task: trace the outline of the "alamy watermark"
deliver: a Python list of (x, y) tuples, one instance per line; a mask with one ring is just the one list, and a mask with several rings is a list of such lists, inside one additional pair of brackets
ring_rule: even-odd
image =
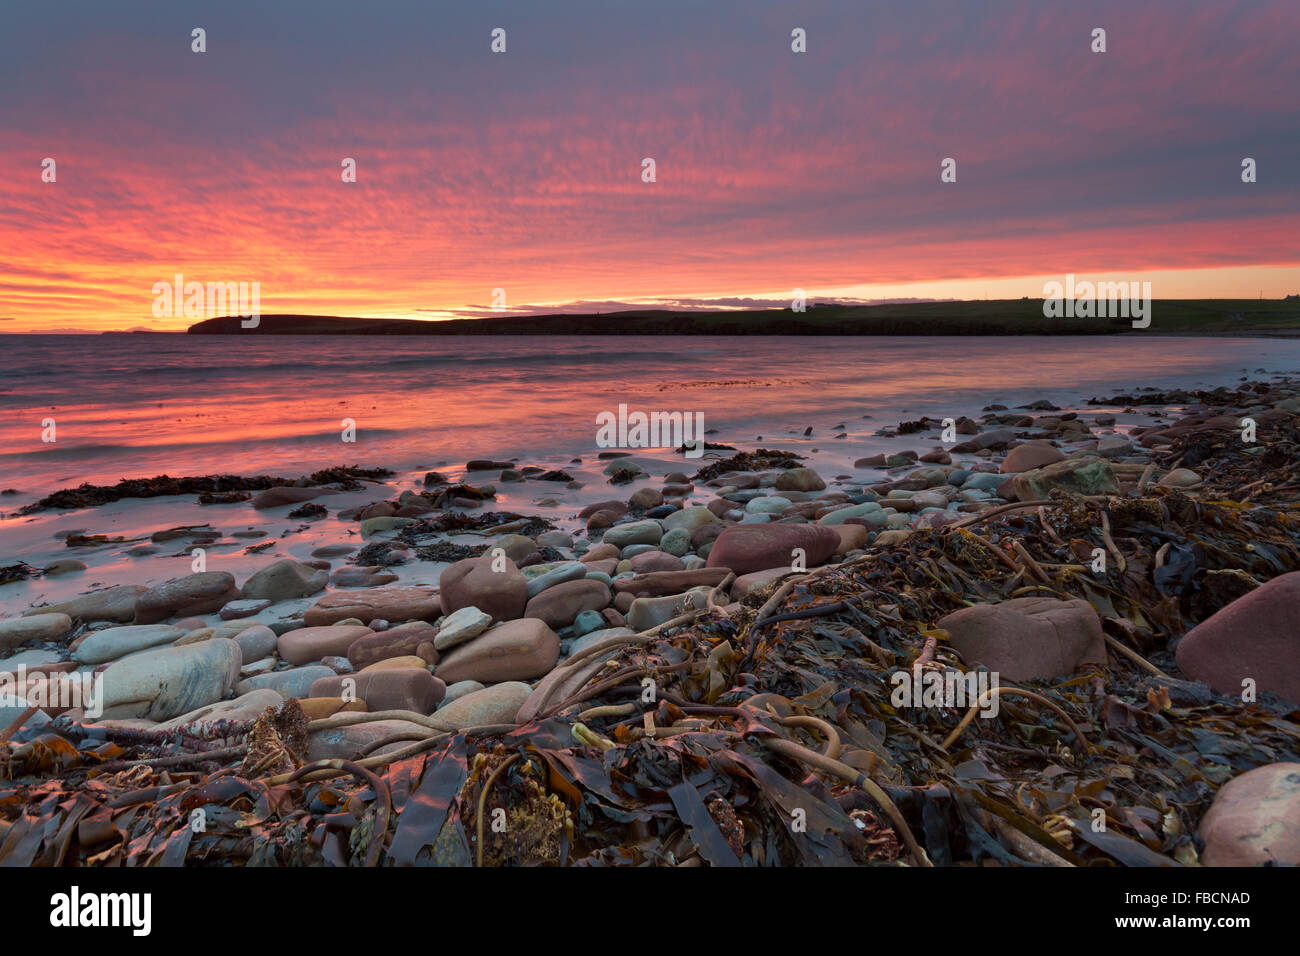
[(996, 717), (999, 711), (999, 677), (997, 673), (983, 670), (961, 673), (955, 670), (927, 671), (896, 671), (890, 678), (893, 687), (890, 700), (894, 708), (967, 708), (980, 703), (979, 715), (988, 718)]
[(257, 328), (260, 323), (260, 282), (209, 282), (205, 284), (196, 280), (185, 281), (183, 274), (176, 273), (173, 281), (159, 281), (151, 288), (154, 296), (153, 311), (154, 318), (181, 317), (191, 319), (204, 319), (233, 314), (241, 317), (241, 328)]
[(1044, 284), (1043, 291), (1044, 298), (1043, 311), (1047, 318), (1112, 318), (1119, 317), (1132, 318), (1132, 328), (1144, 329), (1150, 326), (1151, 319), (1151, 283), (1134, 281), (1106, 282), (1076, 281), (1074, 273), (1068, 273), (1064, 287), (1060, 282), (1050, 281)]
[(597, 432), (596, 445), (602, 448), (634, 448), (685, 447), (685, 458), (700, 458), (705, 450), (703, 412), (628, 412), (627, 404), (619, 404), (617, 413), (609, 411), (600, 412), (596, 417)]
[(14, 671), (0, 672), (0, 697), (11, 695), (25, 699), (29, 705), (43, 708), (60, 709), (81, 708), (89, 718), (99, 718), (103, 712), (103, 675), (87, 673), (72, 674), (55, 672), (38, 672), (29, 677), (26, 665), (19, 665)]

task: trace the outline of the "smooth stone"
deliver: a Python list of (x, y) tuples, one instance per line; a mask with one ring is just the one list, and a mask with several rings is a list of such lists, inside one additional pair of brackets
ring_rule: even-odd
[(496, 621), (516, 619), (521, 615), (528, 598), (528, 580), (507, 556), (493, 557), (490, 552), (485, 555), (456, 562), (442, 571), (439, 582), (441, 611), (444, 616), (464, 607), (476, 607), (488, 614)]
[(1065, 456), (1052, 445), (1044, 443), (1028, 442), (1011, 449), (1003, 460), (999, 468), (1001, 474), (1021, 473), (1065, 460)]
[(589, 569), (582, 562), (572, 561), (547, 566), (539, 573), (532, 575), (528, 574), (533, 568), (524, 569), (525, 576), (528, 580), (526, 593), (529, 599), (534, 598), (543, 591), (565, 582), (577, 580), (583, 578)]
[(399, 529), (415, 522), (417, 518), (390, 516), (376, 516), (360, 521), (360, 532), (363, 539), (367, 539), (375, 534)]
[[(401, 734), (427, 734), (430, 730), (423, 725), (403, 720), (383, 720), (349, 725), (311, 732), (308, 737), (308, 747), (307, 760), (312, 761), (327, 759), (353, 759), (362, 751), (385, 739)], [(369, 755), (379, 755), (408, 746), (411, 741), (399, 741), (373, 751)]]
[(665, 530), (658, 520), (648, 519), (615, 526), (606, 530), (603, 536), (603, 541), (620, 548), (636, 544), (648, 544), (657, 545)]
[(235, 685), (242, 662), (239, 646), (232, 640), (214, 638), (194, 645), (148, 651), (110, 664), (102, 673), (103, 717), (107, 719), (138, 718), (163, 721), (222, 699)]
[(777, 475), (774, 484), (776, 490), (810, 492), (826, 489), (825, 481), (813, 469), (805, 467), (797, 467), (782, 472)]
[(309, 697), (340, 697), (346, 700), (363, 699), (369, 711), (407, 710), (422, 714), (431, 714), (446, 692), (445, 683), (423, 668), (407, 667), (398, 669), (382, 669), (348, 676), (330, 675), (321, 677), (311, 685)]
[(1290, 762), (1259, 766), (1237, 776), (1221, 787), (1198, 827), (1205, 848), (1200, 858), (1203, 865), (1213, 867), (1300, 866), (1300, 763)]
[(137, 585), (117, 585), (67, 601), (28, 610), (22, 616), (27, 617), (50, 613), (62, 613), (72, 619), (86, 622), (103, 621), (129, 623), (134, 620), (136, 598), (148, 589)]
[(599, 611), (608, 606), (611, 598), (610, 588), (602, 582), (585, 578), (564, 582), (546, 590), (530, 600), (525, 608), (524, 617), (541, 619), (553, 630), (569, 626), (580, 612), (587, 610)]
[[(6, 728), (24, 714), (32, 705), (26, 697), (8, 691), (0, 693), (0, 729)], [(27, 719), (14, 731), (25, 728), (40, 727), (50, 722), (51, 717), (44, 709), (39, 709)]]
[(1202, 479), (1196, 472), (1185, 468), (1177, 468), (1162, 477), (1156, 482), (1157, 486), (1176, 488), (1192, 487), (1201, 483)]
[(648, 487), (639, 489), (631, 494), (628, 500), (628, 508), (645, 511), (663, 504), (664, 498), (662, 492), (655, 488)]
[(672, 513), (662, 519), (662, 526), (667, 531), (682, 529), (690, 531), (705, 525), (718, 523), (719, 519), (707, 506), (691, 506)]
[(333, 573), (330, 582), (334, 587), (349, 587), (370, 588), (379, 587), (399, 581), (399, 575), (381, 566), (348, 566), (339, 569)]
[(248, 721), (257, 719), (269, 707), (279, 708), (285, 699), (273, 690), (261, 689), (249, 692), (230, 700), (217, 702), (194, 710), (158, 724), (154, 729), (161, 731), (169, 731), (192, 724), (211, 723), (219, 720)]
[(883, 547), (897, 545), (903, 543), (913, 532), (909, 529), (890, 529), (892, 530), (883, 531), (878, 534), (873, 543), (877, 547)]
[(45, 577), (55, 577), (87, 570), (88, 566), (84, 562), (74, 559), (57, 559), (44, 566)]
[(937, 626), (948, 632), (949, 642), (969, 667), (982, 665), (1005, 681), (1042, 680), (1072, 675), (1084, 663), (1106, 663), (1106, 647), (1098, 614), (1089, 603), (1080, 599), (1063, 600), (1052, 597), (1023, 597), (992, 604), (963, 608), (940, 619)]
[(219, 616), (224, 620), (233, 620), (253, 616), (271, 605), (272, 601), (264, 599), (243, 599), (229, 602), (220, 609)]
[(517, 563), (527, 558), (538, 551), (538, 547), (532, 538), (517, 534), (507, 534), (498, 538), (493, 544), (492, 548), (501, 548), (510, 559)]
[(1131, 454), (1134, 446), (1129, 438), (1122, 436), (1109, 436), (1100, 439), (1097, 444), (1096, 453), (1102, 457), (1109, 459), (1119, 458)]
[(514, 723), (516, 714), (532, 692), (528, 684), (517, 681), (504, 681), (482, 689), (464, 694), (438, 710), (436, 714), (437, 720), (454, 730), (483, 725)]
[(575, 617), (573, 624), (574, 634), (580, 637), (605, 628), (606, 624), (604, 617), (597, 610), (584, 610)]
[[(183, 646), (204, 641), (216, 636), (216, 628), (206, 627), (204, 628), (199, 628), (184, 632), (182, 636), (173, 642), (174, 646)], [(147, 625), (151, 627), (156, 625)]]
[(326, 559), (345, 556), (350, 554), (357, 549), (354, 546), (345, 544), (335, 544), (333, 545), (327, 545), (314, 549), (311, 553), (312, 557)]
[(241, 680), (235, 687), (236, 693), (245, 694), (260, 690), (268, 690), (274, 692), (283, 699), (308, 697), (313, 683), (323, 677), (334, 676), (334, 672), (327, 666), (320, 664), (313, 664), (259, 675)]
[(234, 635), (224, 635), (219, 631), (214, 632), (214, 637), (229, 636), (240, 646), (243, 659), (249, 661), (258, 660), (273, 653), (277, 647), (278, 637), (272, 629), (264, 625), (255, 624), (242, 629)]
[(644, 631), (669, 621), (679, 614), (685, 613), (686, 607), (705, 608), (711, 588), (700, 587), (684, 593), (655, 597), (636, 598), (632, 601), (626, 616), (628, 625), (635, 632)]
[(884, 524), (883, 508), (878, 502), (868, 501), (833, 510), (823, 515), (817, 519), (816, 523), (820, 525), (837, 525), (845, 523), (849, 518), (864, 518), (874, 524)]
[(1179, 668), (1192, 679), (1204, 682), (1224, 695), (1240, 698), (1247, 680), (1253, 680), (1258, 690), (1271, 692), (1300, 705), (1300, 632), (1296, 620), (1300, 605), (1300, 572), (1291, 572), (1277, 577), (1231, 602), (1190, 630), (1176, 645), (1175, 655)]
[(594, 545), (586, 551), (581, 559), (582, 563), (591, 564), (595, 562), (604, 561), (612, 559), (617, 560), (620, 555), (620, 548), (611, 544), (603, 542)]
[(328, 572), (310, 567), (292, 559), (281, 559), (259, 570), (249, 577), (241, 589), (242, 597), (248, 599), (264, 599), (275, 602), (309, 596), (325, 589), (329, 578)]
[(574, 545), (574, 539), (569, 533), (561, 531), (548, 531), (542, 533), (537, 536), (536, 542), (539, 547), (572, 548)]
[(675, 557), (682, 558), (690, 552), (692, 541), (691, 531), (685, 528), (674, 528), (666, 533), (660, 541), (659, 546), (662, 551)]
[(629, 569), (638, 574), (669, 571), (678, 571), (683, 570), (684, 564), (681, 558), (659, 550), (653, 550), (636, 555), (629, 559)]
[(366, 702), (359, 700), (346, 700), (341, 697), (307, 697), (297, 699), (305, 718), (309, 721), (324, 719), (333, 716), (338, 713), (357, 712), (367, 712)]
[(246, 679), (266, 673), (274, 671), (278, 663), (274, 657), (267, 657), (266, 658), (243, 664), (240, 671), (240, 679)]
[(353, 668), (360, 669), (378, 661), (396, 657), (411, 656), (419, 657), (427, 663), (434, 663), (437, 659), (437, 653), (434, 649), (437, 632), (433, 625), (423, 622), (405, 624), (379, 632), (364, 634), (353, 641), (346, 650), (346, 657)]
[(445, 696), (438, 706), (438, 711), (442, 710), (453, 701), (474, 692), (485, 689), (485, 685), (480, 682), (471, 680), (463, 680), (447, 686)]
[(478, 636), (492, 625), (492, 616), (473, 606), (461, 608), (444, 618), (439, 625), (434, 642), (436, 650), (443, 651)]
[(376, 633), (363, 625), (334, 625), (330, 626), (311, 626), (292, 630), (280, 635), (276, 646), (281, 659), (291, 664), (304, 664), (317, 661), (326, 656), (346, 655), (351, 645), (358, 639)]
[(321, 487), (300, 487), (289, 485), (283, 485), (267, 489), (254, 496), (250, 502), (252, 507), (259, 510), (304, 502), (321, 496), (337, 494), (334, 490)]
[(973, 490), (996, 491), (1005, 480), (1000, 473), (982, 473), (970, 473), (960, 486), (962, 490)]
[(304, 613), (303, 621), (306, 626), (326, 626), (351, 618), (367, 623), (377, 618), (388, 621), (435, 620), (440, 614), (439, 592), (433, 589), (409, 586), (389, 586), (361, 591), (337, 592), (327, 593)]
[(11, 649), (29, 641), (56, 641), (63, 637), (71, 630), (72, 622), (69, 615), (55, 612), (36, 614), (30, 616), (0, 620), (0, 649)]
[(792, 502), (788, 498), (777, 496), (765, 496), (767, 497), (754, 498), (747, 502), (745, 509), (746, 513), (755, 515), (762, 514), (780, 514), (791, 506)]
[(1045, 500), (1050, 497), (1050, 490), (1058, 488), (1066, 492), (1084, 495), (1118, 494), (1119, 486), (1110, 464), (1106, 459), (1091, 457), (1073, 458), (1016, 475), (1012, 483), (1019, 501)]
[(170, 644), (183, 636), (183, 631), (168, 625), (142, 625), (109, 628), (91, 633), (80, 642), (72, 655), (74, 661), (87, 664), (96, 664), (114, 660), (134, 652), (164, 644)]
[(840, 536), (834, 529), (818, 525), (777, 523), (765, 525), (739, 525), (729, 528), (718, 537), (710, 550), (707, 561), (708, 568), (727, 568), (739, 575), (783, 565), (794, 566), (796, 558), (802, 557), (802, 565), (807, 568), (821, 564), (833, 555), (841, 540)]
[(498, 624), (478, 637), (451, 650), (438, 665), (436, 675), (448, 684), (467, 679), (478, 680), (486, 684), (500, 681), (529, 680), (542, 676), (555, 666), (559, 653), (559, 638), (547, 624), (537, 618), (523, 618)]
[(682, 593), (697, 587), (713, 588), (720, 584), (731, 571), (723, 567), (705, 568), (694, 570), (687, 570), (652, 572), (618, 580), (614, 585), (615, 591), (619, 593), (630, 593), (637, 597), (652, 597)]
[(187, 575), (148, 589), (136, 598), (134, 623), (142, 625), (158, 623), (170, 617), (181, 617), (214, 613), (227, 603), (240, 597), (234, 577), (226, 572), (208, 571)]
[(60, 653), (54, 650), (38, 649), (27, 649), (0, 660), (0, 672), (15, 672), (20, 667), (26, 668), (29, 672), (60, 663), (62, 659)]
[(864, 548), (867, 544), (869, 531), (866, 526), (854, 524), (842, 524), (830, 526), (840, 537), (840, 541), (834, 553), (843, 554), (851, 550)]

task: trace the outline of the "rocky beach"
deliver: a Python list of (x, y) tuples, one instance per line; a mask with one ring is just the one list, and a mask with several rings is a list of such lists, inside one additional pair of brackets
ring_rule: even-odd
[[(846, 461), (847, 420), (762, 436), (710, 433), (703, 457), (631, 449), (473, 459), (428, 471), (340, 465), (294, 479), (279, 475), (159, 477), (31, 494), (6, 520), (0, 574), (2, 863), (36, 864), (881, 865), (1253, 865), (1300, 864), (1300, 660), (1294, 616), (1300, 592), (1300, 380), (1276, 374), (1209, 389), (1149, 388), (1056, 406), (1052, 396), (955, 415), (871, 423), (874, 454)], [(929, 677), (951, 683), (986, 677), (978, 698), (898, 700), (897, 687)]]

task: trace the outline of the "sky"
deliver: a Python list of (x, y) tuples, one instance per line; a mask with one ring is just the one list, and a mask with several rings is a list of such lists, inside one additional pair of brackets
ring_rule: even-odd
[[(1041, 296), (1044, 281), (1079, 278), (1151, 280), (1153, 298), (1279, 296), (1300, 291), (1300, 7), (1295, 1), (1095, 3), (1023, 0), (744, 2), (419, 2), (89, 2), (7, 5), (0, 16), (0, 332), (186, 328), (184, 309), (155, 315), (158, 282), (258, 282), (261, 311), (438, 318), (520, 311), (783, 302), (801, 288), (811, 301)], [(955, 159), (956, 182), (940, 181), (943, 159)], [(356, 182), (341, 181), (343, 159), (356, 160)], [(1256, 160), (1256, 182), (1241, 182), (1245, 157)], [(1091, 51), (1096, 27), (1106, 29), (1106, 53)], [(792, 51), (793, 29), (806, 30), (806, 53)], [(491, 51), (493, 29), (505, 29), (505, 53)], [(194, 28), (205, 30), (206, 52), (192, 51)], [(42, 181), (44, 159), (54, 159), (55, 182)], [(655, 160), (655, 182), (643, 182), (644, 159)]]

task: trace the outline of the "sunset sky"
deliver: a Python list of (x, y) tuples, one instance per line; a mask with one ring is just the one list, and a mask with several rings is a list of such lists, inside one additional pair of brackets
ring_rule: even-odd
[[(813, 298), (991, 298), (1041, 295), (1043, 282), (1065, 275), (1151, 279), (1154, 297), (1277, 297), (1300, 290), (1300, 9), (1295, 0), (1242, 3), (1158, 2), (765, 2), (349, 2), (95, 2), (7, 5), (0, 17), (0, 332), (186, 327), (194, 319), (153, 317), (153, 285), (179, 274), (205, 282), (259, 281), (262, 311), (412, 317), (480, 314), (500, 286), (511, 309), (565, 306), (604, 312), (625, 303), (781, 300), (799, 286)], [(1242, 157), (1258, 161), (1258, 183), (1241, 182)], [(1107, 53), (1090, 52), (1092, 28), (1107, 29)], [(342, 158), (356, 158), (357, 183), (340, 182)], [(792, 28), (806, 28), (808, 53), (791, 52)], [(939, 181), (944, 157), (957, 159), (957, 183)], [(206, 29), (207, 53), (191, 53), (192, 28)], [(506, 29), (507, 52), (490, 52), (492, 28)], [(656, 159), (657, 183), (641, 182), (642, 158)], [(43, 158), (56, 159), (57, 183), (41, 182)]]

